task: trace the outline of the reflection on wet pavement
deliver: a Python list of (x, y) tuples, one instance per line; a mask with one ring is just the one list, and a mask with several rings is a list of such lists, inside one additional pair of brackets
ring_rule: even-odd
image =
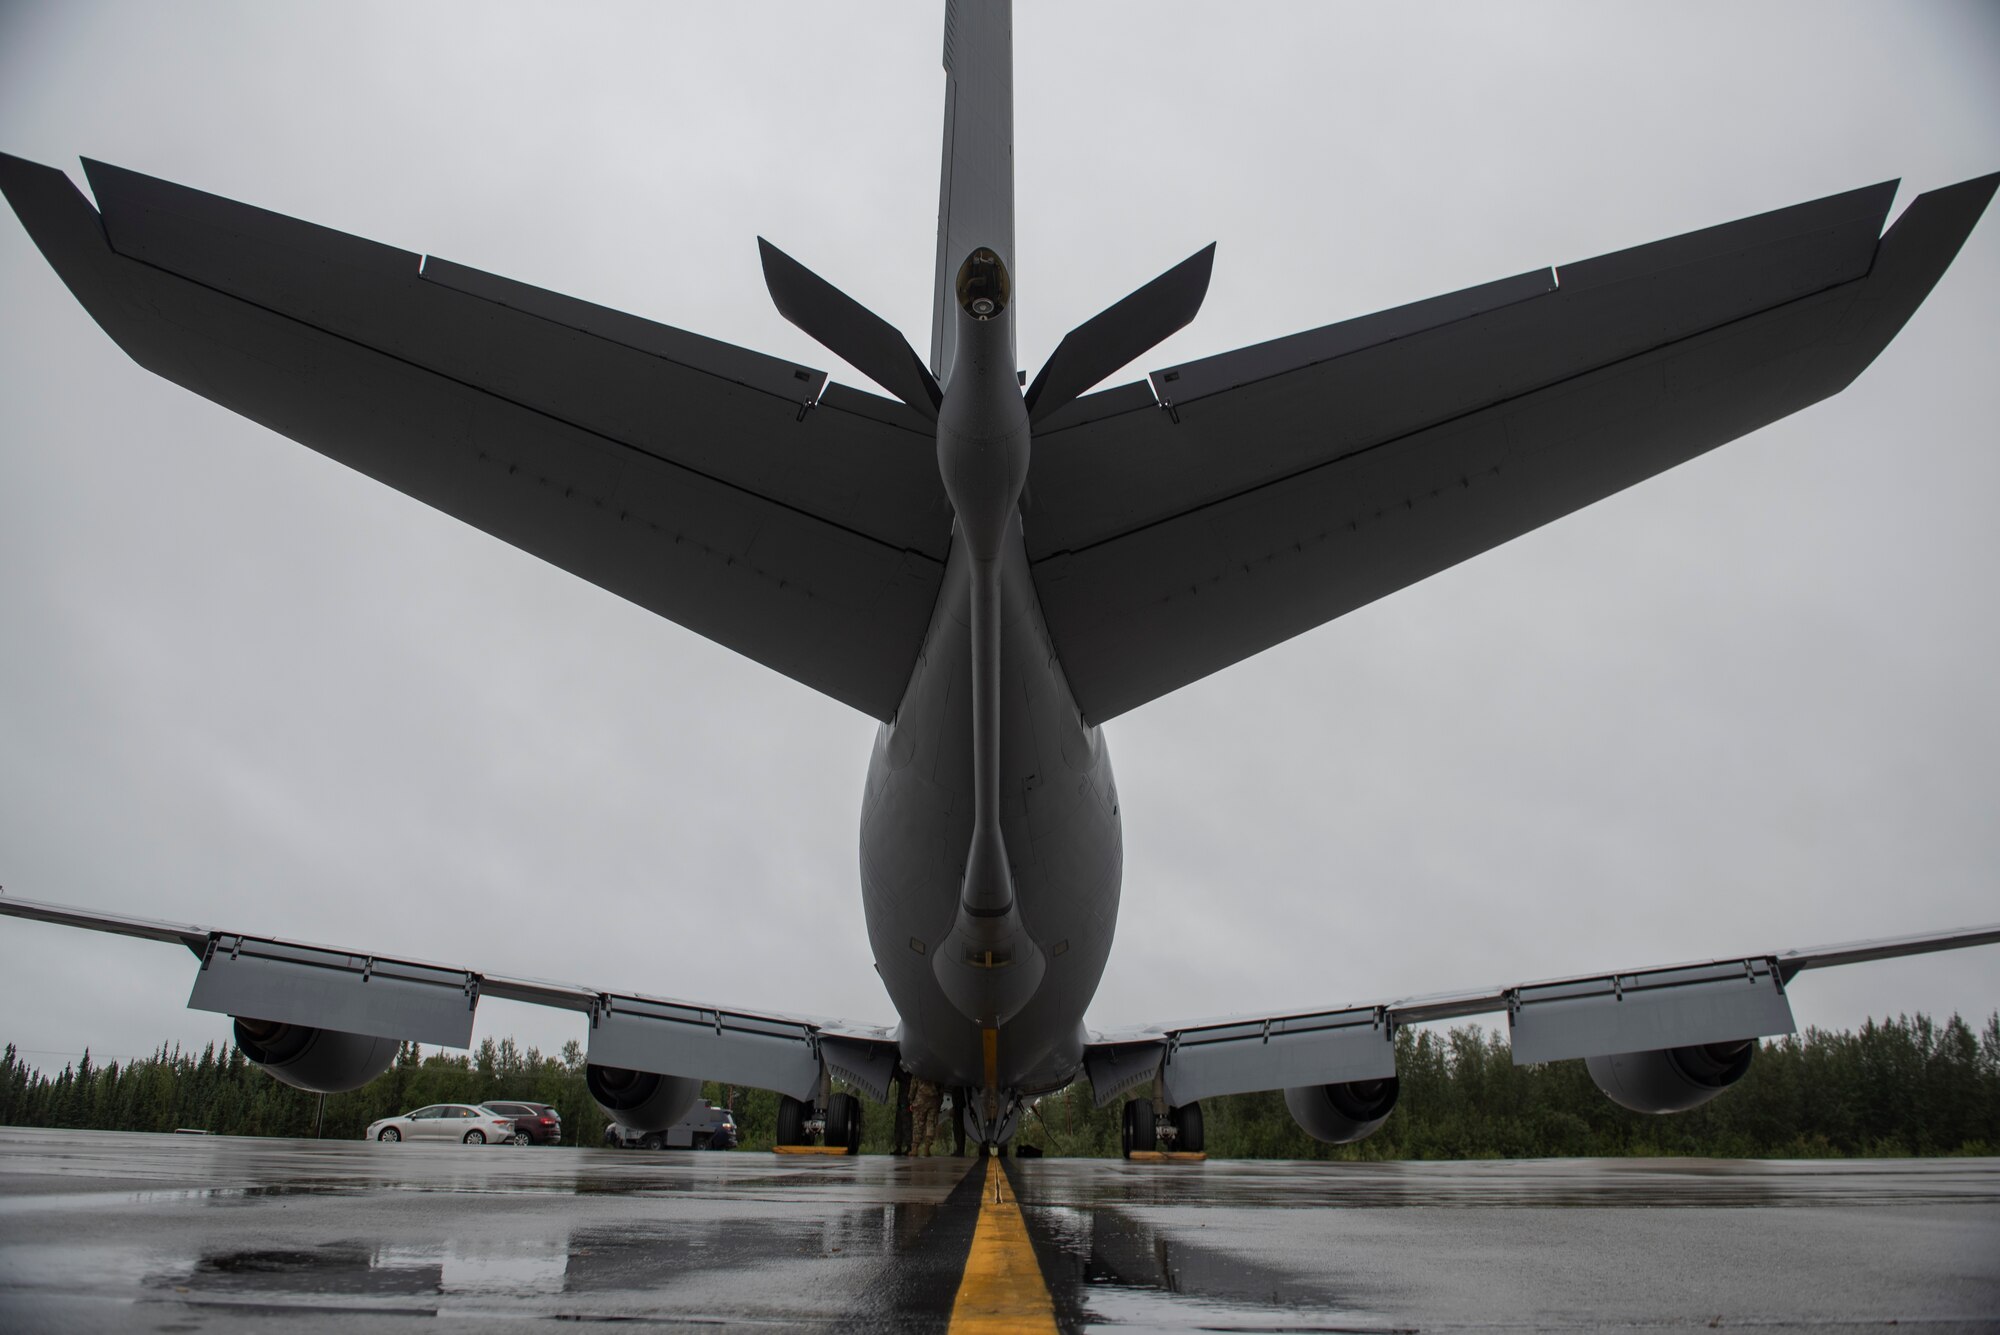
[(1082, 1329), (1313, 1331), (1471, 1328), (1520, 1323), (1535, 1328), (1619, 1329), (1745, 1323), (1781, 1330), (1883, 1320), (2000, 1330), (2000, 1160), (1819, 1163), (1661, 1160), (1382, 1164), (1210, 1163), (1199, 1165), (1086, 1164), (1053, 1160), (1017, 1165), (1017, 1186), (1065, 1324)]
[[(565, 1319), (849, 1329), (944, 1330), (979, 1208), (971, 1160), (781, 1160), (758, 1154), (677, 1155), (136, 1136), (0, 1128), (0, 1329), (192, 1329), (317, 1320), (334, 1329), (386, 1327), (439, 1316), (474, 1317), (484, 1331)], [(1066, 1329), (1388, 1330), (1494, 1326), (1595, 1329), (1752, 1324), (1775, 1329), (1890, 1320), (1989, 1330), (2000, 1307), (2000, 1160), (1816, 1164), (1626, 1161), (1436, 1164), (1127, 1163), (1046, 1159), (1009, 1168), (1060, 1321)]]

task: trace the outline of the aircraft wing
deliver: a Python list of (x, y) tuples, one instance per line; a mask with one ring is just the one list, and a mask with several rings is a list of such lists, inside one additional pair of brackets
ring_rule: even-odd
[(1030, 561), (1052, 639), (1086, 719), (1100, 723), (1840, 391), (1888, 344), (1950, 263), (2000, 182), (1997, 174), (1921, 195), (1883, 236), (1893, 181), (1602, 257), (1531, 273), (1153, 373), (1148, 380), (1090, 395), (1050, 415), (1036, 431), (1025, 520)]
[(1258, 1016), (1235, 1016), (1091, 1035), (1084, 1062), (1099, 1106), (1159, 1079), (1170, 1107), (1227, 1094), (1388, 1079), (1396, 1074), (1393, 1038), (1398, 1026), (1504, 1012), (1516, 1065), (1740, 1041), (1795, 1032), (1787, 989), (1804, 970), (2000, 943), (2000, 924), (1741, 956)]
[(95, 162), (86, 163), (97, 208), (58, 170), (0, 154), (0, 188), (59, 275), (106, 332), (144, 368), (875, 717), (891, 718), (920, 648), (941, 578), (950, 525), (929, 423), (898, 403), (828, 383), (825, 374), (666, 326)]
[(194, 925), (151, 920), (0, 895), (0, 915), (183, 945), (199, 960), (188, 1004), (191, 1009), (452, 1048), (469, 1048), (478, 1003), (488, 997), (577, 1011), (588, 1017), (588, 1061), (596, 1065), (769, 1089), (804, 1100), (815, 1096), (824, 1068), (884, 1102), (897, 1064), (897, 1032), (894, 1027), (711, 1005), (518, 977)]

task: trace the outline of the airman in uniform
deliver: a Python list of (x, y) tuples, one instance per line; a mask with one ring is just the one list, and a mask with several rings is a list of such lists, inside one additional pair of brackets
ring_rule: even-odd
[(942, 1093), (940, 1086), (919, 1077), (914, 1083), (912, 1106), (913, 1122), (912, 1151), (915, 1156), (926, 1157), (931, 1156), (937, 1133)]

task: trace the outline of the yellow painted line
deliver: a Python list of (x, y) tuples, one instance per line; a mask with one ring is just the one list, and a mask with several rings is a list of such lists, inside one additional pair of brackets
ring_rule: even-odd
[(1053, 1302), (1032, 1247), (1023, 1216), (999, 1161), (989, 1156), (985, 1162), (982, 1202), (963, 1276), (948, 1328), (951, 1335), (973, 1332), (1057, 1332)]

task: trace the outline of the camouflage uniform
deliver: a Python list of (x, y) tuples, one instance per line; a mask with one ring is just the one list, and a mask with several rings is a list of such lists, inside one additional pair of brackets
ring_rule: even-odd
[(919, 1156), (931, 1156), (937, 1133), (942, 1093), (940, 1086), (919, 1077), (914, 1083), (914, 1092), (911, 1106), (913, 1117), (912, 1154)]

